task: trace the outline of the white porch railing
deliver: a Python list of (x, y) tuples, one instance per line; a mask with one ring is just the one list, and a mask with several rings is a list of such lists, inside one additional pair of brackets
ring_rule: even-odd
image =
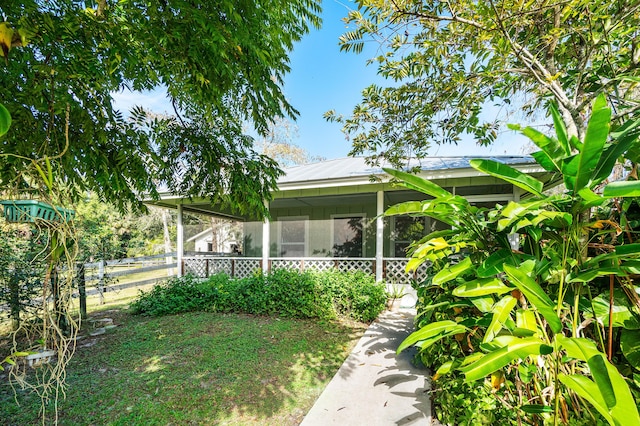
[[(262, 270), (262, 257), (223, 257), (207, 255), (185, 256), (182, 263), (182, 270), (184, 274), (191, 274), (203, 278), (219, 273), (224, 273), (235, 278), (243, 278), (251, 275), (257, 270)], [(283, 269), (302, 271), (306, 270), (323, 271), (334, 268), (346, 272), (361, 271), (375, 275), (375, 269), (376, 265), (375, 258), (330, 258), (308, 257), (287, 257), (285, 258), (270, 258), (268, 262), (268, 270)], [(415, 273), (407, 274), (405, 270), (408, 260), (407, 258), (383, 258), (383, 279), (390, 283), (407, 284), (414, 280), (422, 281), (427, 278), (426, 265), (422, 265)]]

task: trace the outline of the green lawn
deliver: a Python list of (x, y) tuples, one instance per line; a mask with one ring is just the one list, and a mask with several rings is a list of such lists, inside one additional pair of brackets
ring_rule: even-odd
[[(95, 338), (95, 345), (78, 349), (68, 368), (66, 399), (59, 402), (59, 425), (93, 424), (98, 425), (183, 425), (210, 424), (233, 425), (295, 425), (299, 423), (365, 330), (365, 325), (303, 320), (292, 320), (231, 314), (193, 313), (156, 318), (132, 316), (120, 309), (95, 312), (93, 317), (111, 317), (118, 326)], [(14, 401), (12, 391), (4, 376), (0, 381), (0, 418), (3, 424), (20, 425), (38, 424), (39, 399), (33, 395), (18, 393), (19, 407)], [(88, 342), (86, 338), (79, 341), (79, 345)]]

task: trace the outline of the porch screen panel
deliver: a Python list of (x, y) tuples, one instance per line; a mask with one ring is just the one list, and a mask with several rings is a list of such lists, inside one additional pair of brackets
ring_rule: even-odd
[(307, 221), (302, 219), (292, 220), (281, 220), (281, 225), (280, 256), (285, 257), (303, 257), (307, 254), (305, 252), (307, 228)]
[(363, 257), (363, 216), (354, 216), (350, 217), (333, 217), (333, 257)]

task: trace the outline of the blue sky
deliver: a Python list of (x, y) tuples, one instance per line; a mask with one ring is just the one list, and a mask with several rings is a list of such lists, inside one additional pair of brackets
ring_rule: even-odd
[[(384, 80), (376, 74), (376, 66), (366, 66), (367, 60), (377, 54), (379, 46), (372, 41), (361, 54), (339, 52), (338, 39), (347, 29), (342, 19), (347, 16), (349, 10), (356, 8), (352, 2), (344, 0), (323, 0), (322, 29), (314, 30), (296, 45), (290, 56), (291, 64), (291, 71), (285, 79), (284, 92), (288, 100), (300, 113), (296, 123), (298, 130), (298, 137), (292, 142), (308, 151), (310, 155), (330, 159), (348, 156), (351, 146), (340, 129), (340, 124), (327, 122), (323, 117), (324, 112), (332, 109), (341, 114), (348, 115), (360, 100), (362, 89), (373, 83), (384, 84)], [(516, 133), (509, 131), (500, 136), (498, 140), (490, 147), (478, 147), (470, 137), (458, 145), (434, 146), (431, 155), (485, 155), (522, 154), (522, 148), (526, 140)], [(164, 93), (161, 90), (145, 94), (127, 93), (114, 94), (117, 107), (127, 111), (132, 105), (140, 105), (157, 112), (170, 112)]]
[[(293, 142), (304, 148), (312, 154), (330, 159), (347, 156), (351, 146), (341, 131), (339, 123), (328, 123), (322, 118), (325, 112), (332, 109), (347, 116), (360, 101), (362, 89), (373, 83), (384, 85), (384, 80), (376, 74), (376, 65), (366, 66), (367, 60), (379, 54), (379, 45), (372, 41), (361, 54), (339, 52), (338, 39), (347, 29), (342, 19), (347, 16), (349, 10), (357, 8), (352, 2), (340, 0), (323, 0), (323, 27), (307, 35), (295, 48), (291, 56), (291, 72), (286, 79), (284, 89), (287, 98), (301, 112), (297, 122), (299, 130), (299, 138)], [(527, 139), (514, 132), (506, 131), (491, 147), (478, 147), (470, 137), (457, 145), (434, 146), (430, 155), (487, 155), (522, 154), (522, 148)]]

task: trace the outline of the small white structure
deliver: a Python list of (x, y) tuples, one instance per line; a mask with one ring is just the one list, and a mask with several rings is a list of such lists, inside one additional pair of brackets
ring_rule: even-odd
[(194, 251), (199, 252), (209, 252), (220, 253), (237, 254), (239, 246), (231, 229), (230, 224), (222, 224), (218, 229), (208, 228), (201, 232), (187, 239), (186, 242), (193, 242), (195, 246)]

